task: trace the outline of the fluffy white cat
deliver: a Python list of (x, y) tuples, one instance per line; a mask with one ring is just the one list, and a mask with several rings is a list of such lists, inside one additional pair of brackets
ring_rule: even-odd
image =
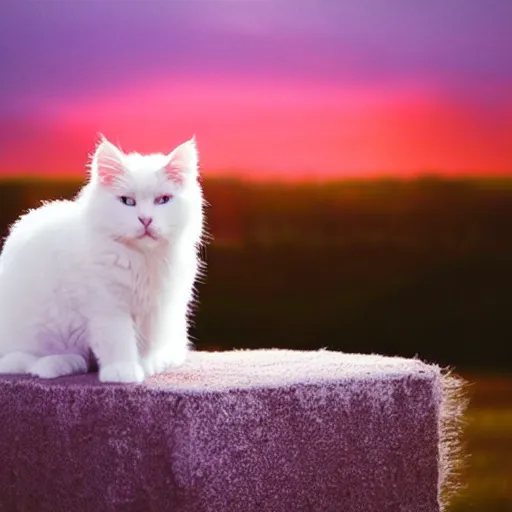
[(200, 268), (199, 251), (203, 228), (203, 199), (198, 177), (198, 156), (194, 138), (179, 146), (169, 154), (126, 154), (103, 137), (92, 158), (89, 180), (74, 200), (49, 202), (21, 217), (13, 226), (5, 242), (0, 259), (0, 373), (28, 373), (45, 379), (87, 371), (95, 357), (99, 367), (99, 379), (104, 382), (141, 382), (147, 376), (184, 363), (189, 346), (188, 337), (189, 307), (193, 299), (194, 283)]

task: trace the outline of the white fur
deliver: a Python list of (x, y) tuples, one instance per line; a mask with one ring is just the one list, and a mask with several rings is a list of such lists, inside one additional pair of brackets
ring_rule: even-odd
[[(74, 201), (56, 201), (45, 204), (21, 217), (13, 226), (0, 255), (0, 373), (29, 373), (44, 378), (87, 372), (93, 354), (99, 363), (99, 380), (109, 382), (139, 382), (148, 376), (184, 362), (188, 348), (188, 316), (199, 266), (198, 251), (203, 229), (203, 204), (201, 188), (197, 180), (197, 154), (194, 138), (167, 155), (124, 154), (104, 138), (92, 158), (90, 179)], [(141, 236), (145, 229), (138, 217), (153, 219), (149, 229), (156, 239)], [(136, 206), (124, 205), (118, 196), (129, 196), (136, 200)], [(155, 204), (155, 197), (173, 195), (167, 204)]]

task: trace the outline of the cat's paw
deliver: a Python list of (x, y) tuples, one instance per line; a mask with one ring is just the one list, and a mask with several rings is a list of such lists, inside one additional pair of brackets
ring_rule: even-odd
[(144, 370), (138, 362), (119, 362), (100, 367), (99, 374), (99, 379), (101, 382), (124, 383), (138, 383), (143, 381), (145, 376), (144, 374)]
[(185, 362), (187, 354), (187, 350), (175, 351), (167, 349), (161, 349), (150, 353), (140, 361), (146, 375), (149, 376), (164, 372), (168, 368), (181, 366)]
[(42, 378), (50, 379), (72, 374), (87, 373), (88, 367), (86, 360), (81, 355), (64, 354), (66, 355), (53, 355), (42, 357), (36, 361), (30, 369), (30, 374)]
[(0, 358), (0, 374), (21, 374), (28, 373), (30, 367), (37, 361), (38, 357), (31, 354), (21, 352), (13, 352)]

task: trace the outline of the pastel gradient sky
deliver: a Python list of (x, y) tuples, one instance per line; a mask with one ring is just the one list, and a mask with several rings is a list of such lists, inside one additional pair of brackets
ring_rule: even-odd
[(229, 173), (254, 178), (329, 178), (415, 175), (438, 172), (447, 175), (512, 174), (512, 0), (427, 0), (167, 0), (23, 0), (0, 4), (0, 174), (83, 175), (87, 158), (100, 132), (127, 151), (167, 151), (196, 133), (204, 173)]

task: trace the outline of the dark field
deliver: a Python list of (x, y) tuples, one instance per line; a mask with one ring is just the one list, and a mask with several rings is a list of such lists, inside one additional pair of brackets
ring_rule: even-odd
[[(208, 270), (200, 286), (194, 333), (198, 349), (277, 347), (312, 349), (323, 347), (341, 351), (412, 356), (454, 368), (471, 382), (467, 432), (468, 468), (463, 480), (469, 485), (450, 509), (454, 511), (497, 512), (512, 511), (512, 330), (511, 313), (512, 267), (512, 180), (446, 181), (431, 178), (407, 182), (390, 181), (300, 185), (259, 184), (253, 185), (224, 180), (205, 181), (205, 195), (211, 206), (207, 210), (212, 241), (204, 250)], [(0, 188), (3, 232), (22, 210), (36, 205), (42, 199), (73, 196), (79, 184), (35, 182), (6, 182)]]
[(468, 388), (471, 401), (467, 416), (467, 424), (464, 437), (467, 455), (467, 467), (461, 481), (466, 487), (454, 501), (449, 512), (512, 512), (512, 378), (508, 376), (485, 376), (472, 374), (464, 376), (473, 384)]

